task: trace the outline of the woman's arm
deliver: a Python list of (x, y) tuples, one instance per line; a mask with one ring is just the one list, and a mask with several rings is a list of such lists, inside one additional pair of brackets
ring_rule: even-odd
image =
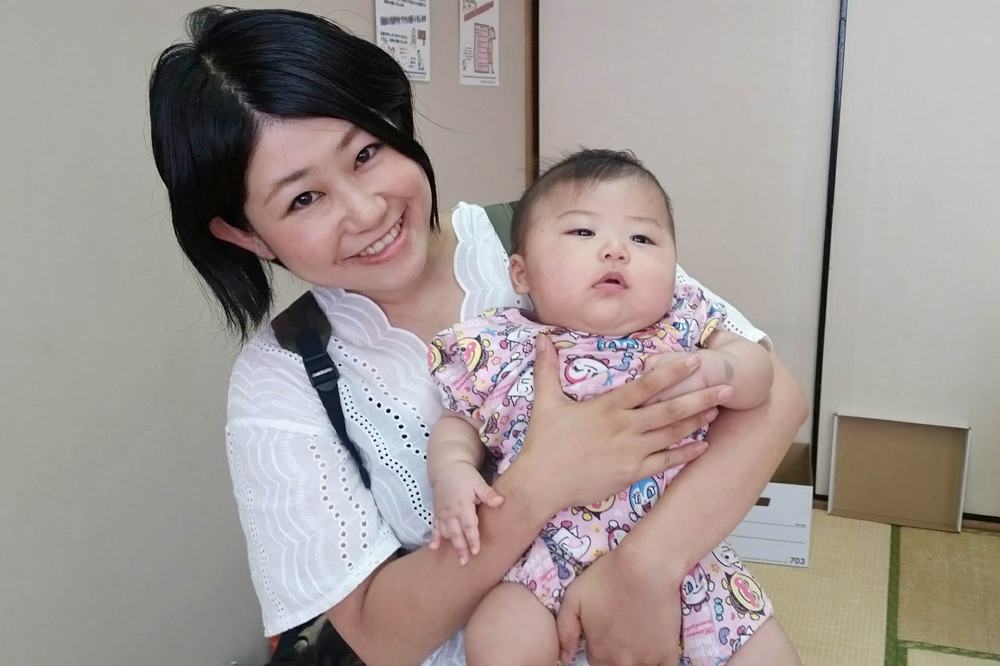
[[(694, 459), (705, 450), (697, 444), (666, 451), (667, 446), (705, 425), (705, 413), (719, 404), (718, 389), (704, 389), (665, 402), (639, 407), (653, 396), (686, 377), (698, 367), (698, 360), (677, 359), (606, 395), (580, 404), (562, 394), (554, 347), (547, 339), (540, 338), (534, 376), (535, 401), (528, 435), (519, 456), (494, 486), (505, 499), (500, 508), (484, 508), (479, 516), (482, 551), (462, 567), (453, 553), (424, 547), (411, 554), (388, 560), (327, 614), (333, 625), (369, 666), (418, 664), (463, 626), (484, 595), (497, 584), (554, 513), (562, 507), (596, 501), (641, 478)], [(573, 470), (565, 472), (568, 459), (573, 461)]]
[(798, 429), (807, 417), (808, 411), (804, 395), (792, 375), (772, 352), (774, 379), (769, 396), (759, 407), (744, 411), (723, 410), (711, 426), (708, 437), (710, 445), (705, 454), (685, 468), (669, 486), (652, 511), (633, 530), (616, 552), (627, 559), (640, 572), (658, 572), (656, 578), (667, 585), (677, 586), (690, 568), (728, 536), (754, 505), (787, 451)]
[(769, 396), (759, 407), (745, 411), (723, 410), (709, 430), (710, 447), (706, 453), (685, 468), (669, 486), (652, 510), (635, 526), (619, 547), (596, 562), (568, 588), (558, 619), (562, 660), (567, 661), (575, 651), (582, 631), (586, 636), (588, 656), (592, 662), (612, 664), (629, 663), (677, 663), (677, 636), (680, 626), (679, 588), (686, 573), (727, 536), (752, 507), (784, 455), (796, 431), (806, 417), (806, 401), (792, 376), (772, 353), (774, 379)]
[(378, 569), (327, 614), (331, 622), (368, 666), (418, 664), (462, 627), (485, 594), (493, 588), (535, 538), (551, 514), (549, 510), (522, 500), (531, 492), (513, 467), (497, 481), (494, 488), (506, 499), (500, 507), (481, 511), (478, 521), (482, 551), (463, 566), (450, 548), (433, 550), (425, 547), (402, 557), (395, 557)]

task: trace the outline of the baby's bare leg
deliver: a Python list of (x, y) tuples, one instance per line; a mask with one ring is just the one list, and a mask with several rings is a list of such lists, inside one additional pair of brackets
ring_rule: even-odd
[(776, 619), (772, 617), (764, 622), (761, 626), (733, 656), (726, 666), (801, 666), (801, 662), (787, 635)]
[(501, 583), (486, 596), (472, 615), (466, 629), (466, 657), (468, 666), (551, 666), (557, 662), (559, 649), (555, 618), (526, 586), (514, 583)]

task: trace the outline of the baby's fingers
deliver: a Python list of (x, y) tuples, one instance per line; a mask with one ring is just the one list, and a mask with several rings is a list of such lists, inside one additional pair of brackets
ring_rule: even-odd
[(458, 518), (454, 518), (448, 521), (449, 525), (450, 539), (453, 546), (459, 554), (459, 560), (462, 565), (466, 564), (469, 558), (468, 551), (468, 545), (464, 536), (463, 530)]
[(484, 480), (475, 487), (474, 491), (478, 500), (484, 504), (493, 508), (499, 507), (503, 501), (503, 497), (498, 493), (488, 484)]
[(480, 549), (480, 537), (478, 529), (478, 517), (473, 506), (470, 511), (462, 516), (462, 524), (464, 537), (467, 541), (472, 556), (477, 555)]

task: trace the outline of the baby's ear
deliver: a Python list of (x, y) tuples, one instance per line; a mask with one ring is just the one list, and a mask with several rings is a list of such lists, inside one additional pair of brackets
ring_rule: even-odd
[(528, 275), (524, 258), (518, 254), (514, 254), (510, 256), (509, 265), (510, 279), (515, 292), (520, 295), (525, 295), (529, 294), (529, 286)]

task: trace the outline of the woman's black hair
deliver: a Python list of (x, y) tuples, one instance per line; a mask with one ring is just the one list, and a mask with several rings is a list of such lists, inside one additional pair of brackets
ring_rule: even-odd
[(409, 81), (399, 64), (375, 45), (318, 16), (289, 10), (244, 10), (210, 5), (190, 13), (185, 24), (190, 41), (169, 46), (159, 57), (151, 75), (149, 93), (152, 148), (156, 166), (168, 192), (173, 226), (181, 248), (220, 304), (228, 326), (244, 340), (268, 317), (273, 300), (270, 265), (248, 251), (212, 236), (208, 223), (217, 216), (238, 229), (251, 230), (245, 211), (246, 173), (261, 125), (271, 119), (330, 117), (350, 122), (419, 164), (427, 175), (432, 192), (430, 228), (438, 227), (437, 195), (434, 174), (426, 152), (414, 136), (412, 95)]

